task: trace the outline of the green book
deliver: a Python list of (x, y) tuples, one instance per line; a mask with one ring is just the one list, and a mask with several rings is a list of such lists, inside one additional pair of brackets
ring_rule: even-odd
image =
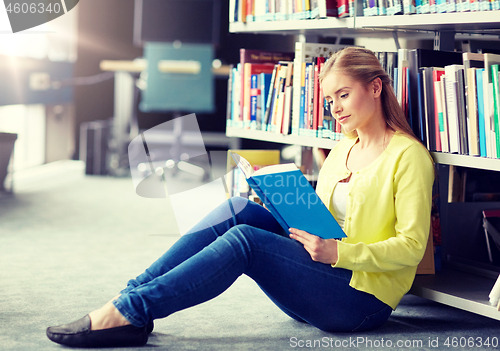
[(495, 134), (496, 144), (496, 150), (497, 158), (500, 158), (500, 128), (499, 124), (500, 112), (500, 98), (499, 93), (500, 95), (499, 78), (499, 69), (500, 65), (496, 64), (491, 66), (491, 74), (493, 86), (494, 104), (494, 111), (493, 118)]

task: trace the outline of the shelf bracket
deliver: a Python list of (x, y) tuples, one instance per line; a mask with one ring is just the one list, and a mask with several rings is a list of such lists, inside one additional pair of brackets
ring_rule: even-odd
[(437, 31), (435, 32), (434, 41), (434, 50), (441, 51), (454, 51), (455, 49), (455, 32), (451, 31), (441, 32), (442, 31)]
[(401, 48), (398, 36), (398, 32), (397, 31), (393, 31), (393, 37), (397, 51), (398, 50)]
[(303, 43), (313, 43), (318, 42), (319, 36), (310, 34), (300, 33), (302, 34), (297, 35), (296, 37), (296, 41)]

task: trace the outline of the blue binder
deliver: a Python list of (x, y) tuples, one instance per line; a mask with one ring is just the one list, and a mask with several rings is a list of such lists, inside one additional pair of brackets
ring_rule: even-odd
[(152, 42), (144, 44), (144, 56), (147, 61), (147, 88), (143, 91), (142, 100), (139, 107), (143, 112), (167, 111), (211, 113), (215, 110), (214, 101), (214, 78), (212, 72), (213, 48), (211, 44), (188, 44), (174, 45), (174, 43), (161, 43)]

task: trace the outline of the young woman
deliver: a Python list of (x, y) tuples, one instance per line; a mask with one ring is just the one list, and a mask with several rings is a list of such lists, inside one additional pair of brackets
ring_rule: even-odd
[[(243, 273), (251, 277), (278, 307), (293, 319), (310, 324), (322, 330), (333, 332), (365, 331), (382, 326), (412, 285), (418, 263), (423, 257), (430, 229), (431, 191), (434, 178), (432, 159), (427, 151), (413, 135), (399, 106), (387, 75), (372, 52), (361, 48), (346, 48), (328, 60), (319, 78), (333, 116), (341, 125), (346, 137), (332, 149), (320, 172), (316, 191), (348, 235), (343, 241), (321, 239), (295, 227), (285, 233), (270, 213), (264, 208), (241, 198), (232, 198), (215, 210), (176, 242), (169, 250), (141, 275), (130, 281), (123, 291), (106, 305), (75, 322), (47, 329), (47, 335), (53, 342), (76, 347), (137, 346), (146, 344), (154, 320), (206, 301), (222, 293)], [(207, 226), (202, 222), (218, 223), (217, 218), (221, 218), (219, 225)], [(243, 209), (234, 212), (235, 206)]]

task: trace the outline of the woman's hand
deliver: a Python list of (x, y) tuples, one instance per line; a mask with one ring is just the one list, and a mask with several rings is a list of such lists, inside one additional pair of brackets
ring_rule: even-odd
[(298, 229), (290, 228), (290, 237), (302, 243), (307, 252), (309, 253), (313, 261), (315, 261), (327, 264), (334, 264), (338, 261), (337, 240), (333, 239), (323, 239), (319, 237)]

